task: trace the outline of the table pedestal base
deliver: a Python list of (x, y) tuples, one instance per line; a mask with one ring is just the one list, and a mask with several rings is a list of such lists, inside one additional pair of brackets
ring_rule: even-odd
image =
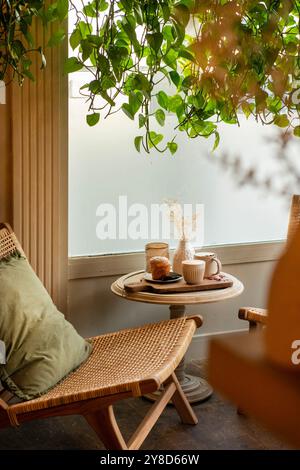
[[(186, 396), (190, 403), (202, 402), (210, 397), (213, 393), (213, 389), (209, 384), (204, 378), (185, 373), (185, 361), (184, 357), (178, 366), (175, 371), (178, 380)], [(170, 305), (170, 318), (176, 318), (181, 317), (185, 315), (185, 305)], [(155, 402), (160, 396), (160, 391), (159, 391), (149, 394), (145, 397)]]
[[(187, 374), (186, 375), (184, 381), (179, 383), (181, 386), (190, 404), (202, 402), (208, 399), (213, 393), (213, 389), (205, 379)], [(148, 394), (144, 397), (152, 401), (157, 401), (161, 394), (160, 389), (158, 391)], [(170, 401), (170, 405), (173, 403)]]

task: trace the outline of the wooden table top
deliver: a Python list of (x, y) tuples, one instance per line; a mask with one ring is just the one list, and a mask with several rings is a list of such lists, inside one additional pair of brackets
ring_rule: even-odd
[(180, 293), (164, 294), (160, 294), (147, 292), (127, 293), (124, 288), (124, 282), (138, 282), (144, 277), (144, 271), (136, 271), (125, 275), (116, 280), (111, 286), (111, 289), (114, 294), (129, 300), (147, 303), (157, 304), (178, 305), (201, 304), (216, 302), (232, 298), (241, 294), (244, 289), (243, 283), (233, 276), (227, 273), (223, 273), (227, 277), (233, 281), (233, 285), (230, 287), (222, 289), (217, 289), (206, 291), (200, 291)]

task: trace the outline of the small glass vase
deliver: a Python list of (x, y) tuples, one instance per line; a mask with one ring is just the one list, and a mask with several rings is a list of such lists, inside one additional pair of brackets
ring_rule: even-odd
[(179, 274), (182, 274), (182, 262), (185, 260), (190, 260), (194, 259), (195, 250), (189, 240), (185, 239), (181, 239), (173, 257), (173, 262), (172, 267), (173, 271)]

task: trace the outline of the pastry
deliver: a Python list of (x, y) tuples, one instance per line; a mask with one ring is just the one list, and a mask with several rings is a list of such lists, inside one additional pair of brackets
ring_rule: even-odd
[(157, 257), (152, 257), (150, 260), (150, 267), (152, 275), (152, 279), (154, 280), (158, 280), (162, 279), (167, 276), (170, 272), (171, 267), (169, 259), (165, 257), (161, 256), (155, 256)]

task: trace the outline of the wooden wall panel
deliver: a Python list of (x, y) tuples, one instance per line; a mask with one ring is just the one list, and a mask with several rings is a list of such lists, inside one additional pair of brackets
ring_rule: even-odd
[[(34, 58), (33, 74), (36, 78), (35, 82), (26, 81), (21, 89), (15, 84), (13, 88), (12, 110), (13, 172), (13, 226), (33, 267), (51, 295), (54, 301), (65, 313), (67, 297), (67, 230), (68, 209), (67, 204), (68, 178), (68, 118), (68, 85), (67, 78), (62, 72), (63, 61), (66, 56), (66, 43), (59, 48), (47, 49), (47, 68), (41, 72), (39, 56)], [(37, 43), (46, 42), (43, 29), (35, 25), (34, 35), (37, 39)]]
[(12, 223), (12, 162), (11, 139), (11, 117), (10, 108), (11, 104), (10, 99), (10, 91), (8, 88), (6, 95), (6, 104), (0, 104), (0, 221)]

